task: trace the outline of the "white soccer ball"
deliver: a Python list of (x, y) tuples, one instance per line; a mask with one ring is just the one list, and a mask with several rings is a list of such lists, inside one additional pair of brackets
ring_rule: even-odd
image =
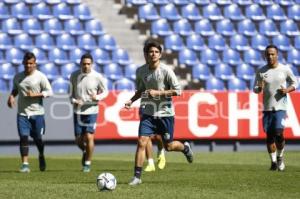
[(97, 177), (97, 186), (100, 191), (109, 190), (113, 190), (115, 189), (117, 185), (117, 181), (114, 175), (110, 173), (106, 172), (102, 173)]

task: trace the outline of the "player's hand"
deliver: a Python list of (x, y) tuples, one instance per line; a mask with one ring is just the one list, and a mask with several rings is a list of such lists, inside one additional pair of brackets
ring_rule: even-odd
[(132, 104), (132, 101), (130, 100), (125, 103), (125, 107), (126, 109), (130, 109)]
[(13, 96), (9, 96), (7, 103), (8, 107), (12, 108), (15, 107), (15, 98)]
[(80, 99), (76, 99), (74, 102), (74, 104), (79, 105), (77, 106), (82, 106), (83, 105), (83, 101)]
[(91, 94), (90, 96), (93, 102), (94, 101), (99, 101), (97, 99), (97, 95), (95, 94)]
[(35, 95), (33, 91), (32, 90), (28, 90), (26, 93), (26, 96), (29, 97), (35, 97)]
[(281, 94), (286, 94), (290, 91), (288, 89), (283, 87), (282, 85), (280, 89), (278, 89), (278, 92)]
[(160, 95), (160, 91), (152, 89), (148, 89), (150, 90), (146, 90), (145, 93), (149, 95), (149, 96), (154, 98), (155, 97), (159, 96)]

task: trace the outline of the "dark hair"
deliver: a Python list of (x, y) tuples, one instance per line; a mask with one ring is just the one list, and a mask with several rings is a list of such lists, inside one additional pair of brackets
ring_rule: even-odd
[(91, 59), (92, 63), (93, 62), (93, 58), (91, 54), (87, 53), (86, 53), (82, 55), (80, 63), (81, 61), (82, 63), (83, 59)]
[(28, 60), (34, 58), (35, 61), (36, 59), (36, 55), (35, 57), (34, 53), (28, 51), (27, 53), (26, 51), (23, 57), (23, 63), (24, 63)]
[(278, 50), (277, 46), (276, 46), (272, 44), (270, 45), (268, 45), (265, 50), (265, 53), (268, 49), (272, 48), (276, 49), (277, 53), (278, 51)]
[(159, 42), (158, 42), (154, 40), (150, 39), (151, 40), (146, 40), (144, 44), (143, 52), (146, 53), (148, 53), (150, 48), (153, 47), (157, 48), (158, 50), (159, 48), (160, 53), (162, 52), (162, 48)]

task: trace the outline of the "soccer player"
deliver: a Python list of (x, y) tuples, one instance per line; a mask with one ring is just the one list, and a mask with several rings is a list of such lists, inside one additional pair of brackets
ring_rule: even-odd
[(74, 125), (75, 141), (78, 146), (82, 151), (82, 160), (83, 172), (90, 172), (91, 168), (91, 164), (92, 156), (94, 149), (94, 133), (96, 126), (96, 122), (98, 114), (98, 101), (106, 97), (108, 93), (105, 84), (104, 79), (101, 74), (92, 69), (93, 63), (93, 57), (89, 54), (82, 55), (80, 64), (82, 68), (72, 73), (70, 77), (70, 85), (71, 103), (73, 104), (74, 114)]
[(266, 134), (266, 141), (267, 149), (271, 159), (271, 165), (270, 170), (275, 170), (282, 171), (286, 168), (283, 159), (284, 145), (285, 147), (284, 131), (287, 106), (287, 93), (294, 91), (297, 88), (298, 84), (297, 80), (292, 71), (289, 67), (278, 62), (278, 48), (273, 45), (268, 45), (265, 50), (265, 57), (267, 61), (266, 65), (258, 69), (255, 79), (253, 91), (257, 93), (263, 92), (263, 124), (264, 130)]
[(46, 163), (44, 153), (44, 144), (42, 138), (45, 132), (45, 126), (43, 102), (43, 98), (48, 97), (52, 95), (52, 89), (48, 80), (44, 74), (37, 70), (36, 58), (34, 54), (30, 52), (26, 52), (23, 57), (24, 71), (16, 74), (13, 80), (13, 88), (7, 102), (8, 106), (11, 108), (15, 107), (15, 99), (18, 94), (18, 100), (17, 123), (18, 132), (20, 139), (20, 151), (22, 164), (19, 172), (26, 173), (30, 172), (29, 163), (29, 136), (32, 137), (37, 147), (39, 154), (39, 167), (40, 171), (46, 171)]
[(133, 178), (129, 185), (137, 185), (142, 183), (141, 177), (142, 169), (145, 157), (145, 149), (151, 135), (159, 133), (163, 140), (165, 149), (168, 151), (179, 151), (183, 152), (189, 162), (193, 163), (193, 154), (190, 146), (188, 142), (183, 143), (173, 140), (174, 120), (174, 109), (172, 101), (172, 96), (179, 96), (181, 93), (181, 89), (178, 81), (173, 71), (165, 65), (160, 62), (160, 60), (162, 53), (162, 48), (158, 42), (154, 41), (145, 42), (144, 49), (144, 53), (147, 59), (146, 64), (138, 68), (136, 72), (136, 91), (133, 97), (125, 103), (125, 108), (129, 109), (134, 101), (141, 98), (141, 106), (144, 106), (140, 121), (138, 141), (135, 159), (134, 177)]

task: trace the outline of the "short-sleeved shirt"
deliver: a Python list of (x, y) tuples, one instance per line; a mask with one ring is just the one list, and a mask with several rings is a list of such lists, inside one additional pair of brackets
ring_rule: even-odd
[(145, 94), (144, 91), (151, 89), (164, 91), (162, 90), (175, 90), (179, 96), (181, 92), (181, 87), (175, 74), (169, 67), (161, 63), (157, 68), (153, 70), (146, 64), (138, 68), (136, 72), (136, 89), (142, 93), (141, 100), (142, 114), (158, 117), (165, 117), (174, 116), (175, 112), (172, 102), (172, 97), (165, 96), (161, 96), (153, 98)]
[(297, 80), (290, 67), (286, 65), (280, 64), (275, 68), (272, 68), (267, 65), (264, 66), (257, 70), (254, 84), (254, 91), (255, 93), (257, 88), (255, 86), (259, 83), (264, 82), (263, 93), (263, 97), (264, 111), (269, 111), (286, 110), (287, 108), (287, 95), (285, 94), (280, 94), (277, 89), (283, 88), (287, 88), (288, 86), (292, 86), (296, 89), (298, 87), (298, 83)]
[(106, 94), (107, 96), (107, 91), (105, 82), (103, 76), (99, 73), (93, 70), (89, 73), (82, 73), (81, 70), (77, 70), (71, 74), (70, 81), (71, 85), (71, 100), (74, 99), (80, 99), (85, 103), (81, 106), (78, 106), (74, 105), (74, 113), (79, 114), (86, 114), (84, 115), (93, 114), (98, 114), (98, 103), (97, 101), (93, 101), (91, 97), (93, 95), (102, 95), (102, 99)]
[(18, 97), (18, 114), (26, 116), (40, 115), (44, 115), (43, 100), (41, 97), (27, 97), (27, 92), (30, 90), (35, 93), (41, 93), (45, 96), (51, 96), (52, 94), (52, 89), (50, 84), (46, 76), (41, 72), (37, 70), (36, 70), (30, 75), (26, 75), (25, 72), (21, 72), (15, 75), (13, 82), (13, 90), (17, 90), (19, 96)]

